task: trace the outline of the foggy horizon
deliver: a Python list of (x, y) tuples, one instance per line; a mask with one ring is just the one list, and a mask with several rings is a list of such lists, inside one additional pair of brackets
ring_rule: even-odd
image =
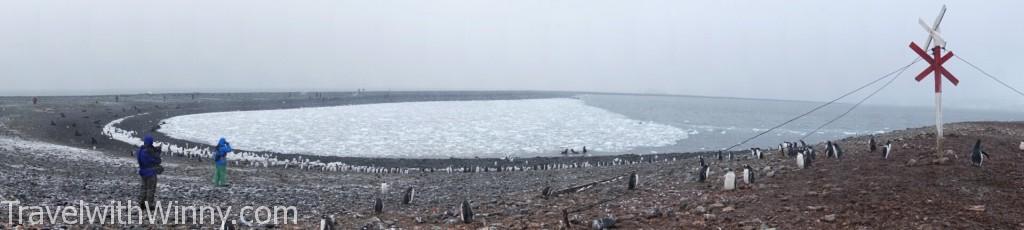
[[(463, 90), (557, 91), (654, 94), (806, 101), (828, 101), (910, 62), (917, 56), (906, 46), (912, 41), (922, 44), (927, 35), (916, 20), (932, 21), (944, 3), (949, 9), (940, 29), (951, 50), (1019, 89), (1024, 82), (1014, 64), (1024, 61), (1016, 52), (1022, 48), (1024, 17), (1015, 12), (1024, 2), (922, 1), (764, 2), (742, 1), (710, 2), (519, 1), (515, 2), (487, 1), (280, 2), (266, 1), (144, 2), (114, 0), (82, 2), (41, 1), (0, 3), (0, 62), (1, 96), (23, 96), (215, 92), (349, 91), (361, 88), (374, 91)], [(958, 87), (944, 81), (944, 107), (993, 109), (1024, 105), (1023, 99), (954, 58), (945, 66), (962, 81)], [(927, 106), (933, 103), (931, 76), (920, 83), (912, 79), (926, 66), (919, 61), (890, 86), (865, 103), (904, 106)], [(840, 101), (853, 104), (882, 82)]]

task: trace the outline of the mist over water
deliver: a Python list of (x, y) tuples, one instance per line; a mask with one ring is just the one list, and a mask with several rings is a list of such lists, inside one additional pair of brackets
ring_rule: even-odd
[[(678, 141), (675, 145), (653, 148), (638, 148), (636, 153), (688, 151), (710, 151), (726, 148), (819, 106), (823, 102), (811, 102), (676, 96), (598, 95), (580, 95), (581, 99), (588, 105), (599, 107), (640, 121), (651, 121), (684, 129), (689, 132), (689, 138)], [(844, 117), (814, 133), (804, 140), (809, 143), (837, 139), (850, 136), (871, 134), (924, 126), (934, 125), (934, 109), (925, 107), (861, 105)], [(735, 148), (739, 150), (755, 147), (776, 147), (780, 142), (800, 140), (804, 135), (848, 110), (853, 104), (833, 104), (818, 111)], [(967, 121), (1007, 121), (1020, 120), (1024, 113), (1003, 111), (952, 109), (944, 109), (944, 123)]]

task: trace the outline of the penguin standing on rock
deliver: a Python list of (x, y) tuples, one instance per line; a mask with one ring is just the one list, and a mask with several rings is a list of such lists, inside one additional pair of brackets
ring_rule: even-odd
[(877, 143), (873, 136), (872, 136), (869, 141), (869, 148), (870, 152), (875, 152)]
[(833, 143), (831, 141), (827, 141), (826, 144), (825, 152), (827, 157), (831, 157), (834, 155), (835, 151)]
[(698, 172), (698, 182), (705, 182), (710, 175), (710, 169), (709, 167), (705, 165), (701, 165)]
[(755, 181), (755, 173), (753, 169), (750, 165), (746, 165), (744, 166), (743, 175), (743, 179), (745, 183), (749, 184), (753, 184)]
[(888, 142), (884, 145), (883, 146), (881, 151), (882, 153), (883, 159), (888, 159), (890, 156), (892, 150), (891, 147), (891, 141), (886, 141)]
[(978, 139), (975, 144), (972, 151), (971, 160), (974, 165), (978, 167), (982, 166), (984, 160), (989, 157), (988, 153), (983, 150), (981, 146), (981, 141), (982, 140)]
[(806, 166), (807, 160), (802, 151), (801, 153), (797, 153), (796, 161), (799, 169), (804, 169)]
[(701, 167), (702, 166), (708, 166), (705, 162), (702, 156), (698, 156), (699, 162)]
[(723, 159), (722, 151), (718, 151), (717, 154), (717, 160), (722, 161)]
[(468, 200), (464, 200), (461, 205), (461, 212), (460, 217), (463, 222), (463, 223), (467, 224), (473, 222), (474, 213), (473, 212), (469, 201)]
[(833, 143), (833, 149), (834, 153), (833, 154), (837, 159), (841, 159), (842, 155), (843, 155), (843, 151), (839, 145), (838, 143)]

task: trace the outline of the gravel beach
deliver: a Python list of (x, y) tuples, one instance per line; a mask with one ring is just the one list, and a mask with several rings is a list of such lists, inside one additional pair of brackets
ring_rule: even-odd
[[(947, 124), (943, 156), (935, 156), (933, 126), (900, 130), (874, 136), (880, 143), (892, 141), (893, 157), (883, 160), (879, 152), (869, 152), (866, 135), (835, 140), (846, 152), (841, 160), (819, 155), (811, 168), (799, 169), (794, 158), (780, 155), (777, 149), (765, 150), (766, 159), (751, 159), (748, 151), (736, 151), (734, 160), (716, 160), (711, 153), (671, 153), (639, 156), (545, 157), (510, 160), (500, 159), (381, 159), (302, 156), (307, 159), (344, 162), (353, 165), (411, 169), (457, 167), (476, 172), (413, 171), (389, 173), (334, 172), (311, 169), (253, 166), (242, 163), (229, 166), (230, 187), (212, 187), (213, 163), (201, 158), (166, 157), (158, 189), (158, 200), (184, 204), (232, 207), (277, 205), (297, 207), (299, 223), (261, 224), (230, 217), (240, 228), (316, 229), (325, 218), (341, 229), (560, 229), (591, 229), (595, 226), (627, 229), (1024, 229), (1024, 163), (1020, 144), (1024, 137), (1024, 122), (971, 122)], [(0, 200), (17, 200), (23, 205), (61, 206), (79, 203), (97, 204), (134, 201), (140, 183), (130, 145), (102, 136), (102, 126), (115, 119), (143, 113), (119, 124), (119, 128), (143, 132), (154, 129), (160, 120), (178, 115), (222, 111), (274, 109), (406, 101), (508, 99), (571, 97), (571, 93), (541, 92), (372, 92), (357, 96), (347, 93), (322, 93), (196, 94), (42, 97), (36, 106), (26, 97), (0, 98), (0, 185)], [(755, 169), (756, 183), (748, 185), (739, 180), (738, 190), (724, 191), (722, 175), (729, 169), (741, 175), (745, 164)], [(972, 166), (968, 158), (972, 146), (979, 138), (991, 158), (981, 167)], [(709, 181), (697, 182), (698, 156), (704, 156), (712, 171)], [(460, 203), (467, 200), (475, 213), (468, 224), (459, 219)], [(161, 225), (167, 228), (218, 228), (218, 224), (194, 224), (187, 217), (184, 224)], [(405, 189), (415, 188), (415, 197), (410, 204), (402, 204)], [(629, 174), (638, 174), (637, 189), (628, 190)], [(197, 145), (155, 134), (157, 139), (183, 145)], [(374, 199), (382, 198), (383, 213), (374, 213)], [(143, 225), (102, 225), (111, 228), (148, 228)], [(0, 223), (14, 222), (3, 207)], [(813, 143), (815, 149), (823, 153), (825, 143)], [(381, 182), (389, 185), (386, 193), (381, 193)], [(45, 223), (36, 227), (62, 227)]]

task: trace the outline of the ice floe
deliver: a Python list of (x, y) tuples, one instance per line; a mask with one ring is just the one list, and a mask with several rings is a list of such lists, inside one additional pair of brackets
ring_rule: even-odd
[[(585, 145), (590, 151), (605, 152), (626, 152), (638, 147), (654, 147), (674, 144), (678, 140), (687, 138), (687, 131), (667, 125), (639, 121), (571, 99), (533, 99), (523, 100), (458, 101), (410, 102), (293, 109), (226, 112), (185, 115), (166, 119), (159, 131), (175, 138), (213, 145), (221, 137), (226, 137), (236, 149), (252, 151), (270, 151), (282, 153), (339, 156), (436, 158), (457, 157), (492, 157), (546, 155), (557, 154), (563, 148), (580, 148)], [(127, 139), (139, 140), (132, 133)], [(109, 132), (116, 140), (120, 134)]]

